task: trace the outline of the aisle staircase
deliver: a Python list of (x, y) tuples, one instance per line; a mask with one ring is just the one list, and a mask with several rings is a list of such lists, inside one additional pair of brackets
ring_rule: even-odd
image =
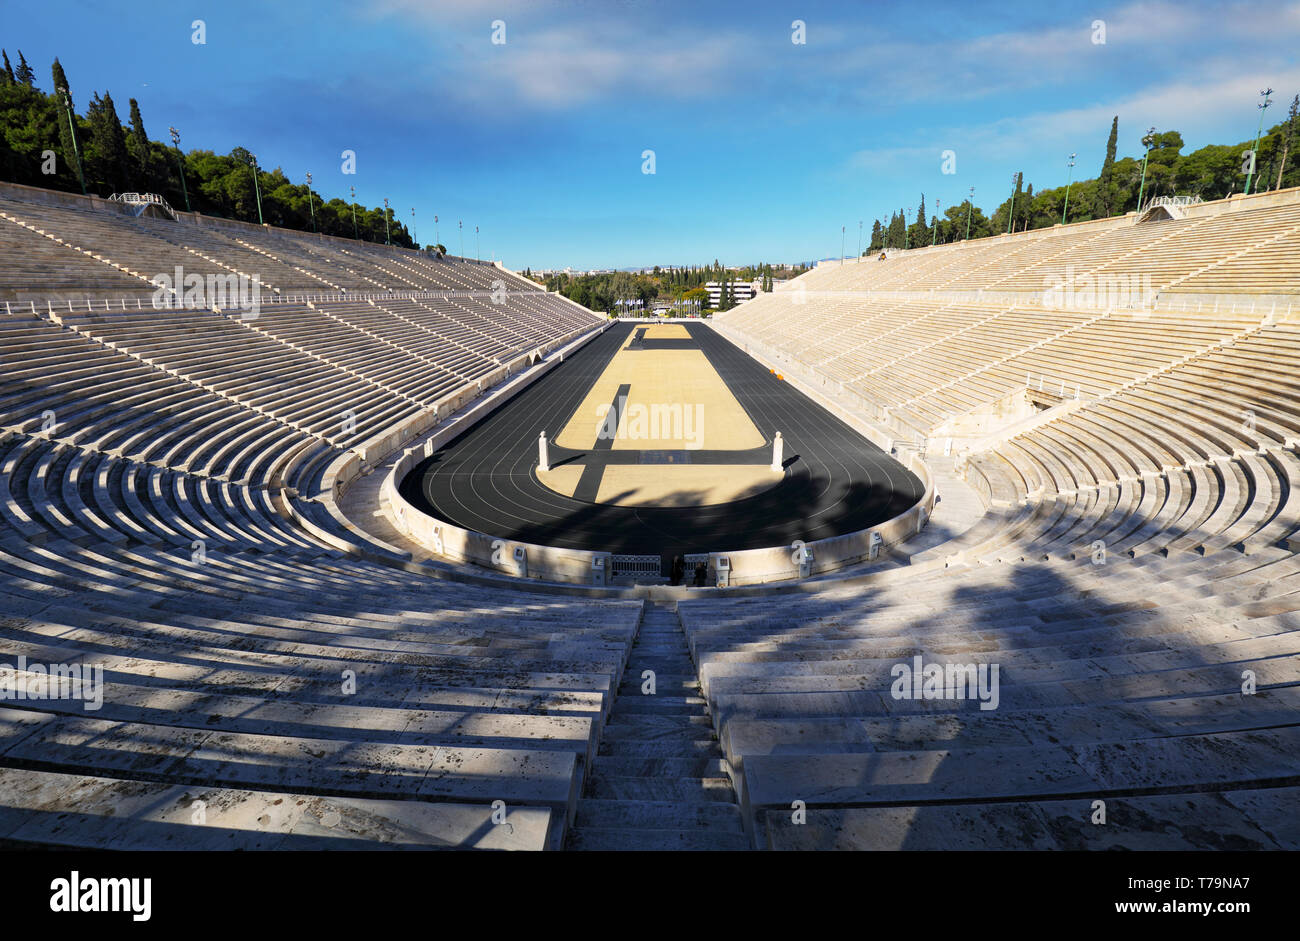
[[(725, 761), (722, 756), (674, 603), (648, 604), (582, 797), (578, 802), (574, 828), (569, 831), (566, 848), (578, 850), (745, 850), (750, 848)], [(646, 671), (653, 672), (655, 693), (648, 693)]]

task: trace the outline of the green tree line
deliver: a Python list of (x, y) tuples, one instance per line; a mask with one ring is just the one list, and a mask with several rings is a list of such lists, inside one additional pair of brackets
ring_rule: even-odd
[(675, 301), (698, 302), (702, 310), (708, 310), (709, 296), (704, 286), (709, 282), (724, 282), (724, 288), (717, 309), (726, 310), (735, 305), (734, 294), (726, 289), (726, 283), (759, 281), (763, 291), (771, 291), (775, 279), (789, 279), (809, 269), (805, 266), (790, 267), (760, 263), (733, 269), (725, 268), (716, 258), (713, 265), (672, 267), (655, 266), (650, 272), (636, 273), (623, 271), (582, 274), (553, 273), (545, 277), (526, 271), (526, 275), (591, 310), (613, 312), (621, 306), (619, 302), (638, 301), (647, 311), (657, 304), (669, 304)]
[[(1253, 139), (1233, 145), (1209, 145), (1183, 155), (1184, 140), (1178, 131), (1148, 132), (1138, 155), (1117, 159), (1119, 129), (1117, 115), (1112, 121), (1102, 166), (1097, 177), (1073, 181), (1067, 185), (1036, 191), (1018, 172), (1008, 180), (1006, 197), (989, 216), (970, 200), (941, 208), (937, 203), (928, 206), (923, 192), (913, 215), (904, 207), (885, 220), (874, 219), (867, 253), (889, 248), (912, 248), (943, 242), (980, 238), (1015, 231), (1042, 228), (1061, 223), (1106, 218), (1138, 210), (1139, 194), (1144, 205), (1155, 196), (1198, 196), (1208, 201), (1244, 191), (1246, 181), (1243, 153), (1253, 148)], [(1283, 120), (1266, 130), (1259, 140), (1251, 193), (1300, 186), (1300, 161), (1296, 154), (1300, 130), (1300, 94), (1295, 95)]]
[(263, 222), (284, 228), (308, 231), (316, 230), (331, 235), (383, 243), (386, 216), (391, 243), (407, 247), (417, 247), (392, 208), (371, 208), (336, 197), (327, 201), (304, 183), (293, 183), (280, 168), (257, 170), (256, 189), (250, 151), (238, 146), (225, 155), (205, 150), (183, 151), (177, 146), (152, 139), (147, 133), (137, 100), (129, 99), (128, 123), (123, 125), (110, 92), (94, 93), (80, 114), (64, 70), (57, 57), (51, 66), (52, 90), (49, 94), (37, 86), (34, 73), (20, 50), (16, 67), (4, 49), (0, 54), (0, 180), (75, 193), (86, 192), (104, 196), (125, 192), (157, 193), (179, 211), (188, 207), (206, 215), (257, 223), (257, 191), (260, 187)]

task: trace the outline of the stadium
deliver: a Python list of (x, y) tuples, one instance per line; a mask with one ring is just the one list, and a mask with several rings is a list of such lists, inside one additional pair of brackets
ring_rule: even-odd
[(224, 850), (1283, 850), (1300, 848), (1300, 606), (1291, 581), (1300, 571), (1300, 200), (1283, 164), (1225, 195), (1162, 194), (1108, 214), (1017, 228), (1013, 194), (997, 231), (963, 239), (968, 204), (919, 245), (912, 234), (827, 259), (712, 316), (629, 316), (587, 306), (505, 262), (390, 240), (357, 237), (177, 208), (175, 192), (90, 192), (0, 179), (0, 594), (0, 839), (5, 849)]

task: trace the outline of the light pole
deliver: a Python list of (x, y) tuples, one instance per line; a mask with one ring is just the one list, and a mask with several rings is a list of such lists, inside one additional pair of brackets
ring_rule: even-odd
[(354, 239), (359, 241), (359, 237), (356, 219), (355, 208), (356, 208), (355, 191), (355, 187), (353, 184), (350, 188), (351, 194), (351, 205), (352, 219), (354, 226)]
[(1070, 153), (1068, 161), (1067, 190), (1065, 196), (1062, 215), (1062, 225), (1066, 224), (1066, 216), (1068, 208), (1068, 201), (1071, 183), (1072, 183), (1072, 169), (1075, 164), (1075, 159), (1077, 155), (1074, 153)]
[(863, 232), (863, 223), (860, 219), (859, 224), (859, 232), (858, 245), (857, 258), (860, 259), (862, 255), (861, 248), (861, 244)]
[(257, 155), (249, 153), (249, 162), (252, 169), (253, 177), (255, 185), (255, 192), (257, 205), (259, 225), (264, 225), (263, 221), (262, 210), (260, 202), (260, 186), (257, 174)]
[(439, 216), (435, 214), (435, 245), (440, 244)]
[(177, 152), (178, 166), (185, 202), (187, 212), (192, 212), (191, 207), (189, 202), (183, 162), (183, 154), (179, 149), (180, 133), (175, 127), (169, 127), (169, 132), (175, 148)]
[(1155, 140), (1155, 129), (1153, 125), (1148, 131), (1146, 135), (1141, 139), (1146, 149), (1144, 156), (1137, 209), (1140, 214), (1142, 208), (1142, 201), (1144, 190), (1145, 176), (1150, 149)]
[(416, 225), (415, 208), (411, 207), (412, 227), (412, 238), (418, 248), (418, 229)]
[(311, 190), (312, 180), (312, 175), (310, 171), (306, 171), (306, 183), (308, 188), (309, 208), (311, 214), (312, 230), (314, 234), (316, 231), (316, 225), (314, 219), (314, 203)]
[(968, 218), (967, 222), (965, 240), (969, 240), (970, 227), (971, 221), (971, 216), (973, 209), (973, 196), (975, 189), (973, 185), (970, 188), (968, 200)]
[(1013, 190), (1010, 204), (1009, 213), (1008, 230), (1007, 234), (1011, 234), (1014, 222), (1014, 210), (1016, 190), (1018, 188), (1020, 179), (1020, 173), (1018, 172), (1012, 176)]
[(480, 261), (479, 240), (479, 227), (478, 225), (475, 226), (476, 246), (476, 262)]
[(940, 200), (936, 198), (935, 203), (935, 213), (932, 240), (932, 248), (937, 242), (937, 233), (939, 225), (938, 214), (941, 204)]
[(463, 245), (463, 220), (458, 220), (459, 246), (459, 254), (462, 260), (464, 256)]
[(79, 180), (83, 195), (87, 195), (87, 191), (78, 147), (69, 91), (65, 86), (61, 86), (58, 90), (63, 100), (68, 116), (70, 128), (70, 133)]
[(1260, 112), (1259, 124), (1257, 134), (1252, 152), (1252, 158), (1243, 195), (1249, 195), (1251, 184), (1254, 173), (1258, 155), (1258, 144), (1262, 131), (1262, 124), (1264, 117), (1264, 112), (1271, 102), (1270, 96), (1273, 90), (1269, 88), (1260, 92), (1263, 102), (1257, 105)]
[(386, 237), (386, 245), (391, 246), (391, 239), (389, 225), (389, 198), (384, 198), (385, 213), (384, 213)]

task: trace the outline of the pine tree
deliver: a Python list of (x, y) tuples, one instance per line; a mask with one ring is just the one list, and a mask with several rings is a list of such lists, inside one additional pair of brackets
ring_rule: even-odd
[(3, 84), (10, 84), (15, 82), (15, 76), (6, 51), (0, 50), (3, 55), (3, 72), (0, 76), (3, 80)]
[(34, 74), (24, 57), (20, 49), (18, 50), (19, 60), (19, 65), (14, 74), (16, 81), (29, 87), (34, 87)]
[(1097, 181), (1096, 206), (1095, 216), (1103, 217), (1109, 217), (1114, 213), (1115, 195), (1113, 183), (1113, 167), (1117, 150), (1118, 116), (1116, 115), (1113, 120), (1107, 144), (1105, 157), (1102, 168)]

